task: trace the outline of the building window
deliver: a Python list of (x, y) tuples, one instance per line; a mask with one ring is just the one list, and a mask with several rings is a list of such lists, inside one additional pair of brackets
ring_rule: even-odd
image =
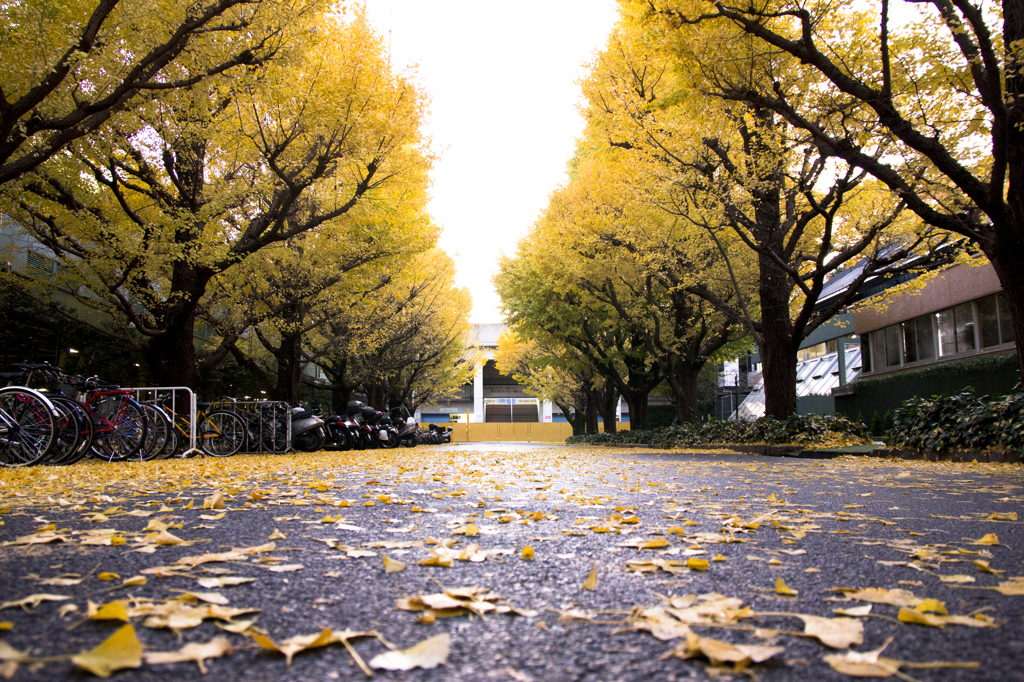
[(939, 350), (940, 357), (946, 357), (956, 354), (956, 330), (954, 320), (953, 310), (949, 309), (935, 313), (938, 330)]
[(49, 279), (53, 277), (57, 264), (55, 260), (30, 250), (27, 253), (27, 272), (30, 277)]
[(905, 350), (905, 357), (907, 364), (918, 361), (917, 346), (917, 337), (915, 320), (912, 320), (901, 324), (903, 336), (903, 342)]
[(898, 367), (901, 363), (901, 348), (899, 335), (900, 325), (892, 325), (884, 329), (885, 335), (886, 352), (885, 354), (887, 367)]
[(977, 301), (978, 311), (978, 324), (980, 336), (980, 344), (982, 348), (989, 348), (998, 345), (1012, 343), (1014, 339), (1010, 317), (1006, 300), (1003, 293), (991, 295)]
[(937, 356), (943, 358), (1014, 343), (1007, 303), (1003, 294), (999, 293), (874, 331), (862, 337), (862, 355), (865, 373), (878, 372), (910, 364), (934, 360)]
[(885, 341), (884, 330), (879, 330), (872, 333), (871, 338), (872, 354), (872, 365), (875, 371), (883, 371), (886, 367)]
[(915, 319), (917, 347), (917, 361), (935, 359), (935, 334), (931, 315), (924, 315)]
[(997, 296), (998, 310), (1000, 322), (1000, 330), (1002, 343), (1013, 343), (1015, 340), (1010, 313), (1007, 300), (1004, 293), (1000, 292)]
[(960, 353), (976, 349), (975, 332), (975, 325), (973, 307), (972, 302), (968, 302), (955, 306), (953, 310), (956, 328), (957, 352)]

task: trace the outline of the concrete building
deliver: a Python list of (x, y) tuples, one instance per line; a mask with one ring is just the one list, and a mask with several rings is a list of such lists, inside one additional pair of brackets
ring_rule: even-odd
[(979, 395), (1010, 392), (1021, 379), (1015, 361), (1016, 346), (1006, 300), (992, 265), (979, 260), (979, 264), (958, 264), (944, 269), (917, 292), (880, 295), (879, 305), (857, 311), (854, 317), (854, 330), (859, 338), (863, 369), (859, 380), (833, 390), (837, 411), (852, 416), (862, 415), (868, 420), (875, 411), (883, 413), (900, 406), (906, 399), (961, 391), (968, 387), (974, 388)]
[[(437, 404), (422, 405), (417, 411), (419, 421), (426, 423), (462, 422), (477, 423), (538, 422), (547, 423), (568, 421), (559, 408), (546, 400), (540, 400), (528, 394), (514, 379), (499, 372), (494, 361), (494, 355), (499, 337), (506, 327), (504, 323), (474, 324), (475, 349), (481, 351), (485, 363), (478, 365), (473, 383), (464, 385), (456, 397)], [(620, 399), (616, 414), (620, 421), (628, 421), (628, 409)]]

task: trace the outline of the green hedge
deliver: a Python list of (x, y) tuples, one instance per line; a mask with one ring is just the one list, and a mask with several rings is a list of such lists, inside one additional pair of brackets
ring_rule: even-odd
[(648, 417), (650, 426), (654, 429), (671, 426), (675, 422), (676, 416), (676, 411), (674, 405), (653, 405), (648, 407)]
[(958, 449), (990, 449), (1019, 451), (1024, 449), (1024, 393), (1018, 392), (1002, 396), (976, 397), (972, 391), (965, 391), (954, 395), (936, 396), (926, 399), (912, 398), (894, 413), (893, 424), (886, 436), (886, 442), (891, 445), (935, 451)]
[(854, 440), (863, 442), (868, 440), (867, 427), (841, 416), (827, 415), (795, 415), (785, 420), (778, 420), (768, 417), (758, 419), (754, 421), (727, 421), (714, 419), (704, 422), (682, 424), (656, 429), (640, 431), (625, 431), (612, 434), (593, 434), (569, 437), (566, 444), (618, 444), (641, 443), (669, 447), (681, 447), (699, 445), (758, 443), (777, 444), (798, 444), (815, 445), (838, 439)]
[(886, 412), (897, 409), (910, 399), (953, 394), (970, 387), (980, 395), (990, 394), (1001, 395), (1012, 393), (1021, 381), (1020, 371), (1015, 353), (988, 354), (956, 361), (938, 363), (917, 369), (896, 372), (876, 377), (872, 376), (860, 377), (849, 385), (853, 390), (853, 395), (835, 395), (835, 408), (837, 413), (852, 418), (863, 416), (869, 423), (875, 413), (884, 416)]

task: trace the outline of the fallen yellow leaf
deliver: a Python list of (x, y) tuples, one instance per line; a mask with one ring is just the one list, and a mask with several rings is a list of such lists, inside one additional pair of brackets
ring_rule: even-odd
[(450, 648), (450, 636), (446, 633), (425, 640), (406, 650), (392, 651), (377, 655), (369, 661), (369, 665), (374, 668), (403, 671), (411, 670), (415, 668), (432, 669), (446, 662)]
[(587, 578), (584, 582), (581, 587), (586, 590), (592, 591), (596, 589), (597, 585), (597, 578), (596, 563), (595, 561)]
[(153, 652), (144, 654), (144, 659), (147, 664), (152, 665), (192, 661), (196, 662), (202, 674), (206, 674), (207, 670), (205, 664), (206, 659), (217, 658), (231, 654), (232, 648), (225, 638), (218, 637), (204, 644), (191, 643), (174, 652)]
[(941, 615), (948, 615), (948, 611), (946, 608), (944, 603), (937, 599), (932, 598), (930, 599), (926, 599), (919, 604), (915, 606), (915, 610), (922, 612), (926, 612), (937, 613)]
[(774, 591), (778, 594), (786, 596), (794, 596), (800, 592), (793, 589), (788, 586), (781, 577), (776, 579)]
[(127, 609), (128, 602), (124, 601), (117, 601), (111, 602), (102, 606), (98, 606), (90, 601), (87, 609), (88, 617), (94, 620), (120, 620), (125, 622), (129, 622), (129, 615)]
[(133, 626), (129, 624), (122, 627), (92, 650), (73, 656), (71, 660), (77, 666), (98, 676), (106, 678), (116, 671), (130, 668), (140, 668), (142, 661), (142, 645), (138, 640)]
[(224, 497), (222, 492), (218, 491), (211, 496), (204, 499), (202, 507), (204, 509), (221, 509), (225, 507), (223, 501)]

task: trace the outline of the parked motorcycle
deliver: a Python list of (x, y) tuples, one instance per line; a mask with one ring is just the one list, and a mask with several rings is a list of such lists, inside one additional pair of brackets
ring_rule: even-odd
[(325, 449), (346, 451), (352, 449), (355, 445), (355, 437), (353, 433), (353, 423), (346, 417), (335, 414), (324, 419), (324, 425), (326, 432)]
[(313, 452), (323, 449), (326, 439), (326, 430), (324, 426), (325, 421), (315, 414), (313, 410), (300, 407), (291, 408), (291, 438), (292, 445), (295, 449), (307, 452)]
[(405, 405), (401, 405), (388, 411), (391, 420), (397, 431), (397, 442), (406, 447), (414, 447), (419, 443), (418, 433), (419, 429), (415, 420)]
[(441, 443), (451, 443), (451, 434), (453, 429), (450, 427), (445, 427), (432, 423), (427, 426), (428, 428), (437, 434)]

